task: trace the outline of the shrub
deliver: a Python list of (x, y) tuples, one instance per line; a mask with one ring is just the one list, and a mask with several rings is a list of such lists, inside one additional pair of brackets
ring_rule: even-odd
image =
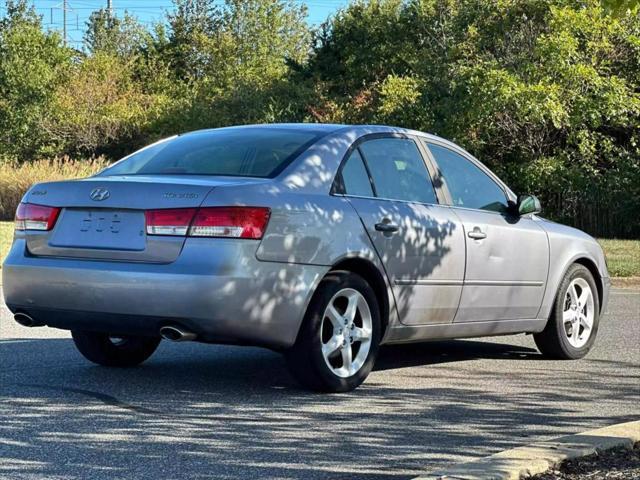
[[(169, 100), (165, 95), (144, 93), (141, 83), (135, 79), (133, 62), (106, 53), (98, 53), (73, 67), (69, 81), (57, 89), (52, 101), (49, 115), (42, 119), (39, 126), (48, 138), (56, 139), (57, 145), (53, 146), (52, 152), (74, 155), (105, 154), (116, 157), (145, 143), (147, 139), (143, 138), (143, 132), (147, 125), (158, 119)], [(45, 154), (52, 153), (46, 150), (41, 150)]]
[(47, 116), (55, 89), (66, 80), (68, 68), (72, 65), (70, 50), (63, 48), (60, 35), (55, 32), (43, 32), (41, 20), (33, 8), (29, 8), (25, 1), (13, 1), (7, 0), (6, 5), (7, 15), (0, 19), (0, 155), (15, 155), (25, 158), (30, 157), (44, 145), (50, 144), (51, 140), (38, 126), (38, 121)]
[(73, 160), (67, 157), (50, 160), (41, 160), (20, 164), (13, 162), (0, 162), (0, 220), (9, 220), (13, 218), (18, 204), (28, 189), (35, 183), (42, 182), (87, 177), (106, 167), (108, 163), (104, 157), (79, 160)]

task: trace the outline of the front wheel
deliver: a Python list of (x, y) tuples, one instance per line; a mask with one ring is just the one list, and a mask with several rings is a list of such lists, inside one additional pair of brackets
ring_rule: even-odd
[(355, 389), (364, 381), (372, 369), (378, 351), (381, 329), (379, 308), (374, 291), (364, 279), (358, 275), (350, 272), (337, 271), (331, 273), (321, 282), (310, 303), (295, 344), (285, 355), (291, 372), (302, 385), (313, 390), (329, 392), (345, 392)]
[(564, 359), (576, 359), (584, 357), (589, 351), (594, 343), (599, 323), (599, 300), (595, 281), (590, 271), (582, 265), (574, 264), (569, 269), (560, 285), (552, 311), (551, 315), (544, 330), (534, 335), (534, 340), (541, 353), (549, 358)]
[(143, 362), (153, 354), (160, 342), (160, 337), (124, 336), (112, 336), (106, 333), (73, 330), (72, 337), (77, 348), (84, 357), (93, 362), (100, 365), (112, 367), (130, 367), (135, 366)]

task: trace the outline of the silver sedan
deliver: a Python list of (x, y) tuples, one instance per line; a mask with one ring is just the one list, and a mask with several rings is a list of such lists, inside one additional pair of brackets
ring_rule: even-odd
[(586, 355), (595, 341), (600, 315), (606, 305), (610, 282), (603, 253), (596, 241), (584, 232), (542, 219), (538, 200), (532, 195), (517, 196), (476, 158), (450, 142), (425, 133), (392, 127), (299, 124), (236, 127), (199, 131), (165, 139), (133, 153), (91, 178), (33, 185), (17, 209), (15, 240), (2, 268), (5, 300), (18, 322), (28, 327), (45, 326), (71, 330), (76, 346), (87, 359), (102, 365), (124, 367), (139, 364), (153, 353), (161, 339), (264, 346), (284, 352), (293, 375), (306, 387), (322, 391), (349, 391), (362, 383), (372, 369), (380, 344), (530, 332), (544, 356), (572, 360)]

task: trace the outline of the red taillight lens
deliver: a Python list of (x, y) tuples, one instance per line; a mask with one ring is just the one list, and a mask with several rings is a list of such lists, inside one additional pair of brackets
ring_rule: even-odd
[(270, 209), (262, 207), (206, 207), (198, 209), (193, 208), (183, 209), (151, 210), (146, 212), (146, 230), (148, 235), (170, 235), (202, 237), (221, 237), (232, 238), (261, 239), (268, 223), (270, 215)]
[(266, 228), (270, 215), (270, 209), (261, 207), (210, 207), (206, 208), (202, 208), (197, 212), (189, 232), (190, 236), (221, 237), (255, 239), (261, 239)]
[(55, 224), (61, 208), (24, 203), (20, 203), (17, 209), (15, 219), (15, 230), (23, 231), (26, 230), (34, 230), (47, 231), (52, 229)]
[(192, 220), (197, 209), (192, 208), (186, 209), (174, 209), (152, 210), (145, 212), (147, 234), (152, 235), (159, 235), (182, 236), (186, 235)]

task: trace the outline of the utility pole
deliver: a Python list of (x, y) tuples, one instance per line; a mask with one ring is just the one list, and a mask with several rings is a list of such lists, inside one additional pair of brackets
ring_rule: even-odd
[(66, 48), (67, 44), (67, 1), (69, 0), (63, 0), (63, 8), (62, 6), (63, 14), (63, 39), (64, 45)]
[(112, 18), (113, 16), (113, 5), (112, 0), (107, 0), (107, 10), (109, 18)]

